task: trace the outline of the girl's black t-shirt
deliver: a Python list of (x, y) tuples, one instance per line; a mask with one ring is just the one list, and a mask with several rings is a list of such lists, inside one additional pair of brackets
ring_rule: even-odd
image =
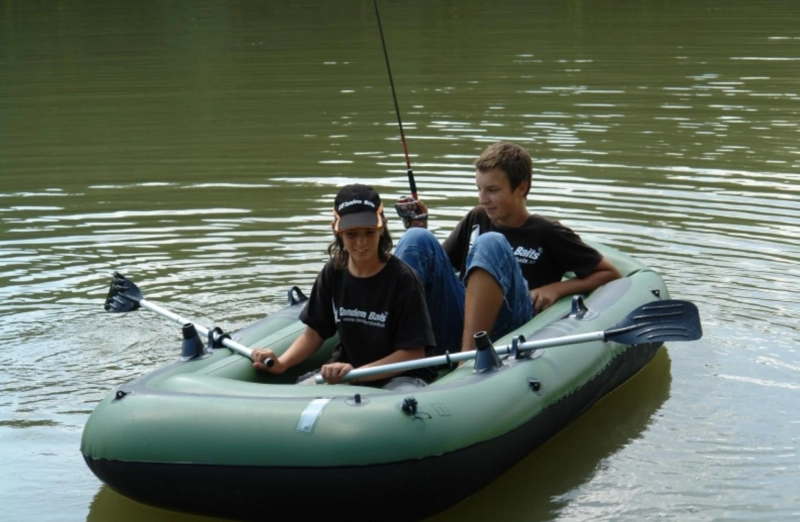
[[(319, 274), (312, 288), (310, 297), (299, 317), (301, 321), (318, 332), (321, 337), (328, 338), (338, 332), (342, 348), (340, 362), (349, 362), (355, 369), (387, 356), (399, 349), (407, 349), (422, 346), (426, 348), (426, 354), (432, 354), (435, 343), (422, 285), (413, 269), (392, 255), (381, 271), (371, 277), (363, 278), (355, 277), (346, 269), (335, 269), (330, 260)], [(402, 375), (418, 377), (429, 383), (435, 375), (432, 368), (405, 371)], [(386, 383), (389, 379), (364, 382), (366, 385), (379, 387)]]
[(502, 227), (494, 225), (482, 207), (475, 207), (460, 222), (443, 244), (452, 264), (463, 277), (465, 273), (467, 255), (474, 239), (482, 233), (493, 231), (503, 234), (508, 241), (530, 289), (535, 289), (561, 280), (566, 272), (573, 272), (579, 277), (584, 277), (596, 269), (603, 257), (598, 251), (584, 243), (577, 234), (568, 227), (539, 215), (531, 215), (521, 227)]

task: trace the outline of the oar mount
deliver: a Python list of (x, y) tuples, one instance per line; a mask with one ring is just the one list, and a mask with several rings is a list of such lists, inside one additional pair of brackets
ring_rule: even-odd
[(474, 367), (475, 373), (485, 373), (492, 372), (503, 365), (486, 331), (476, 332), (474, 338), (476, 345), (476, 353)]
[(180, 360), (185, 362), (197, 358), (204, 358), (211, 354), (211, 350), (205, 347), (193, 323), (187, 323), (182, 326), (182, 334), (183, 338), (182, 347), (182, 354)]

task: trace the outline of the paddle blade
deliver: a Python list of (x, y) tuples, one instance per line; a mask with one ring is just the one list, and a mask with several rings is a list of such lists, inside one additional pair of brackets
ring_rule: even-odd
[(679, 300), (663, 300), (645, 304), (636, 309), (615, 327), (605, 332), (604, 340), (611, 340), (624, 344), (640, 344), (657, 343), (671, 341), (690, 341), (699, 339), (703, 336), (697, 307), (691, 302)]
[(117, 272), (114, 272), (107, 297), (104, 306), (105, 310), (114, 313), (122, 313), (137, 310), (140, 306), (140, 302), (144, 297), (138, 287), (132, 282)]

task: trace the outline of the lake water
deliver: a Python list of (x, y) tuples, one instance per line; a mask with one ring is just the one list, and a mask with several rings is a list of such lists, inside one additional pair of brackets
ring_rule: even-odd
[[(560, 220), (587, 238), (632, 254), (662, 274), (675, 298), (692, 300), (700, 310), (706, 336), (698, 342), (669, 344), (644, 371), (487, 488), (434, 520), (611, 521), (672, 520), (800, 520), (800, 327), (800, 4), (796, 0), (484, 1), (384, 0), (379, 4), (418, 190), (432, 211), (431, 227), (442, 239), (476, 200), (471, 163), (490, 142), (510, 139), (530, 149), (536, 163), (530, 210)], [(308, 288), (326, 258), (332, 196), (344, 182), (372, 183), (389, 202), (408, 193), (404, 160), (372, 2), (251, 1), (135, 2), (100, 0), (41, 2), (0, 1), (0, 502), (3, 519), (47, 521), (199, 521), (208, 519), (153, 509), (123, 498), (102, 485), (85, 466), (79, 451), (81, 431), (92, 408), (115, 386), (176, 359), (180, 328), (148, 312), (113, 317), (101, 308), (113, 270), (137, 281), (147, 298), (189, 318), (232, 331), (282, 307), (291, 285)], [(343, 499), (342, 510), (354, 509), (355, 499)], [(402, 233), (398, 219), (392, 218), (395, 238)]]

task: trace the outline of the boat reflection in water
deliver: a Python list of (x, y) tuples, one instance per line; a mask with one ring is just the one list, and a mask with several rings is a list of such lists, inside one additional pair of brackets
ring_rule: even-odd
[(644, 435), (657, 413), (669, 398), (671, 382), (671, 362), (666, 347), (662, 347), (649, 364), (627, 382), (607, 396), (559, 433), (486, 488), (447, 511), (429, 519), (430, 522), (504, 519), (508, 520), (545, 521), (558, 519), (558, 512), (569, 503), (570, 493), (590, 481), (605, 460)]

